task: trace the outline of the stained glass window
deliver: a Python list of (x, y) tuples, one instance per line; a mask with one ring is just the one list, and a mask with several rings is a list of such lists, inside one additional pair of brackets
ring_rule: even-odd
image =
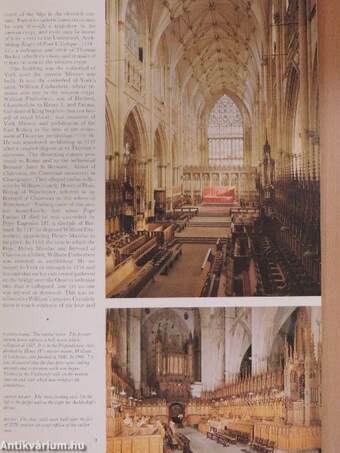
[(232, 99), (224, 94), (218, 101), (211, 112), (208, 127), (209, 166), (239, 166), (243, 165), (243, 122), (241, 114), (237, 106)]

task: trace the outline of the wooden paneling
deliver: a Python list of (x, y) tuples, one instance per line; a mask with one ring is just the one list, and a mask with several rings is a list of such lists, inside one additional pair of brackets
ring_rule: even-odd
[(153, 435), (149, 436), (141, 436), (121, 437), (109, 438), (107, 444), (108, 448), (106, 453), (163, 453), (163, 438), (159, 435)]

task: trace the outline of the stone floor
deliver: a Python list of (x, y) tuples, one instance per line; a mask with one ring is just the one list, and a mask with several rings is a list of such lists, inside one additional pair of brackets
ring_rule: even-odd
[(221, 215), (226, 216), (230, 214), (230, 207), (225, 206), (213, 205), (203, 205), (199, 206), (199, 212), (202, 216), (206, 215), (210, 216), (214, 214), (219, 216)]
[(197, 226), (193, 227), (187, 226), (182, 232), (176, 233), (176, 237), (212, 237), (216, 238), (229, 236), (230, 234), (230, 229), (226, 228), (216, 227), (208, 226), (210, 227), (201, 227)]
[[(220, 445), (216, 442), (206, 438), (207, 437), (196, 430), (187, 427), (178, 431), (184, 434), (190, 441), (190, 446), (192, 453), (253, 453), (257, 453), (247, 445), (230, 445), (226, 447)], [(295, 450), (291, 453), (318, 453), (317, 450), (308, 450), (300, 451)], [(275, 450), (276, 453), (287, 453), (287, 451)]]
[(222, 210), (223, 216), (216, 217), (214, 214), (216, 214), (214, 207), (206, 207), (205, 212), (206, 216), (197, 215), (192, 218), (189, 222), (188, 226), (181, 232), (177, 232), (175, 236), (182, 237), (211, 237), (216, 238), (221, 237), (225, 237), (230, 235), (230, 227), (227, 227), (227, 212)]
[(215, 441), (206, 438), (206, 436), (195, 430), (191, 428), (185, 428), (179, 431), (187, 436), (190, 441), (190, 447), (193, 453), (243, 453), (250, 450), (246, 448), (248, 447), (233, 445), (231, 445), (226, 448), (226, 447), (220, 445)]
[[(163, 276), (159, 274), (140, 292), (139, 297), (148, 297), (152, 298), (159, 297), (193, 297), (198, 286), (201, 273), (201, 266), (209, 248), (214, 248), (214, 244), (210, 243), (184, 243), (182, 246), (182, 256), (177, 260), (169, 271), (167, 275)], [(176, 236), (184, 238), (196, 237), (205, 238), (217, 238), (230, 236), (230, 228), (226, 226), (221, 226), (224, 222), (227, 226), (227, 211), (225, 207), (208, 207), (203, 208), (207, 217), (194, 216), (191, 221), (195, 226), (188, 225), (182, 232), (176, 234)], [(222, 213), (224, 217), (215, 217), (216, 212)], [(205, 224), (200, 227), (200, 223)]]
[(217, 223), (225, 222), (225, 221), (230, 218), (226, 216), (222, 217), (210, 216), (205, 217), (198, 215), (199, 216), (195, 216), (190, 219), (190, 224), (198, 224), (203, 222), (206, 223), (212, 223), (219, 222)]
[(201, 271), (201, 266), (208, 250), (211, 246), (211, 244), (182, 244), (182, 256), (177, 260), (169, 271), (167, 275), (163, 276), (159, 274), (155, 276), (155, 281), (151, 281), (142, 291), (139, 295), (139, 297), (192, 297), (194, 290), (198, 284)]

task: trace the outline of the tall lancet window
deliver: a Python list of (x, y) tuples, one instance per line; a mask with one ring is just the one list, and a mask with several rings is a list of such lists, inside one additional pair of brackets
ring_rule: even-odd
[(243, 135), (243, 120), (239, 109), (232, 99), (224, 94), (218, 101), (211, 112), (209, 120), (208, 131), (209, 166), (239, 166), (243, 165)]

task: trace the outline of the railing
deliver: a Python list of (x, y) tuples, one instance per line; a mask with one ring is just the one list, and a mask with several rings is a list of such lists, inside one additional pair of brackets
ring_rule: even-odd
[(277, 449), (281, 450), (290, 451), (320, 449), (321, 447), (321, 430), (319, 426), (305, 427), (307, 426), (288, 426), (271, 423), (255, 424), (254, 431), (254, 437), (274, 442)]
[(284, 382), (283, 369), (272, 372), (254, 375), (255, 376), (243, 377), (237, 376), (234, 383), (226, 384), (218, 390), (203, 392), (202, 395), (202, 399), (229, 398), (240, 396), (247, 396), (252, 393), (254, 394), (264, 392), (273, 391), (277, 392), (283, 390)]
[(242, 165), (240, 166), (207, 166), (201, 165), (203, 166), (186, 166), (183, 168), (183, 172), (186, 173), (206, 173), (219, 172), (223, 171), (228, 172), (232, 171), (233, 172), (252, 173), (256, 174), (256, 168), (254, 167)]

